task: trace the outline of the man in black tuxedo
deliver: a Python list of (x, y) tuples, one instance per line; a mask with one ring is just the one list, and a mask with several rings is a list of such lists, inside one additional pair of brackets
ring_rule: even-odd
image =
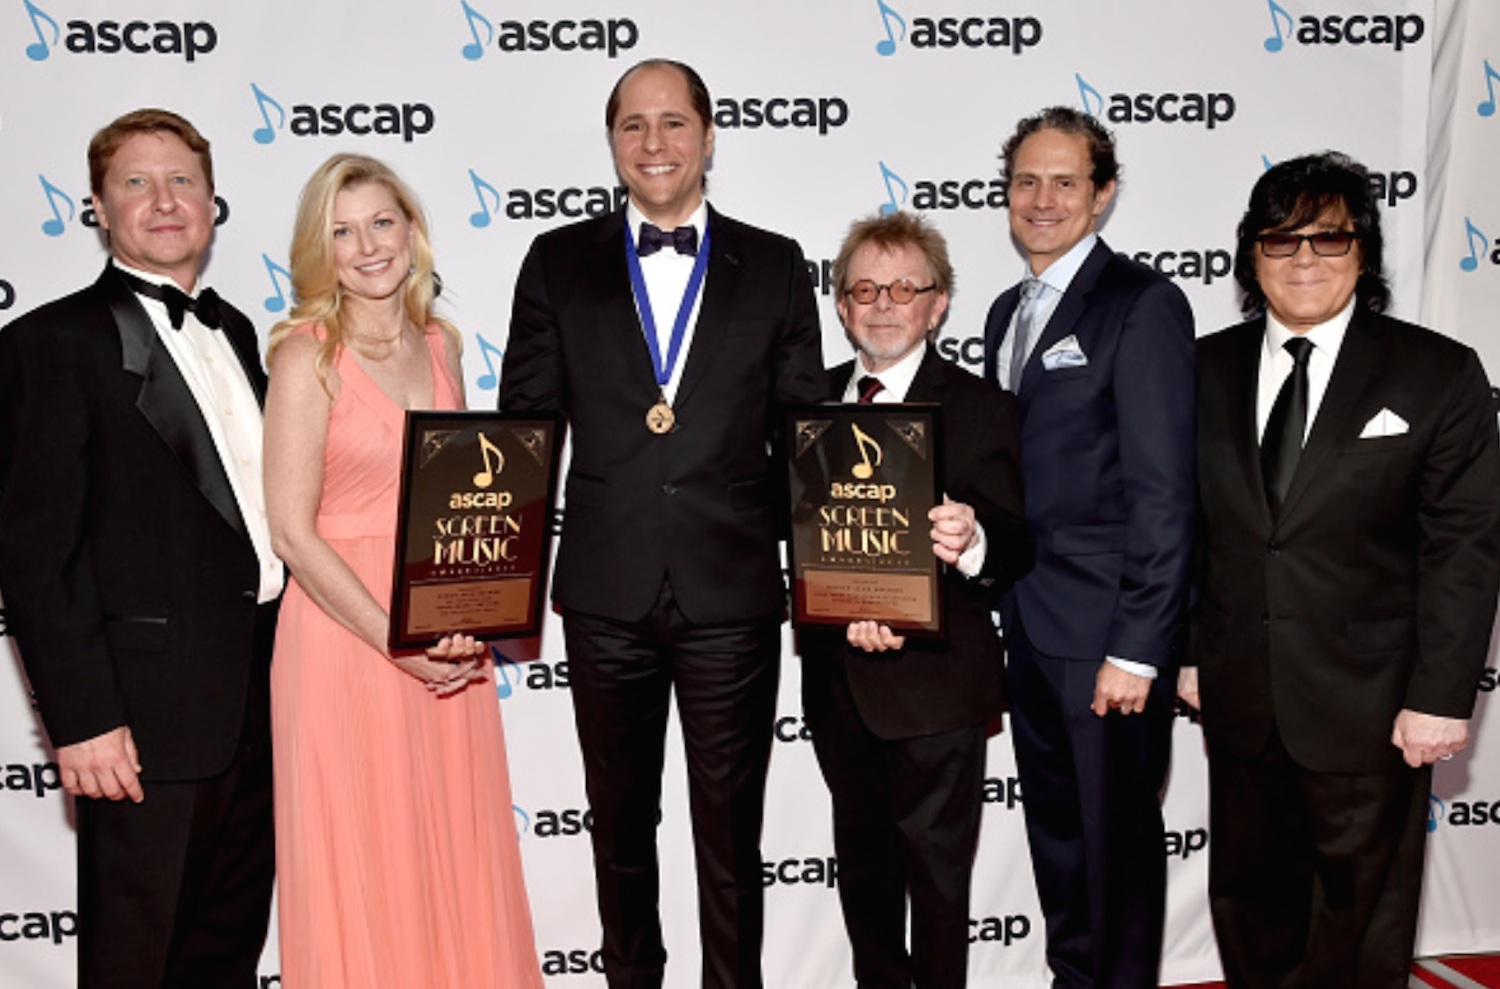
[(260, 405), (265, 385), (251, 323), (198, 282), (216, 216), (209, 145), (189, 122), (165, 110), (125, 114), (95, 135), (89, 147), (90, 190), (113, 257), (94, 285), (40, 308), (0, 331), (0, 582), (13, 631), (67, 790), (78, 799), (79, 986), (252, 988), (268, 922), (273, 872), (268, 676), (275, 611), (284, 573), (270, 551), (260, 479)]
[(1388, 301), (1378, 209), (1363, 168), (1343, 155), (1327, 152), (1280, 163), (1258, 179), (1238, 231), (1236, 272), (1251, 320), (1199, 342), (1200, 535), (1190, 666), (1182, 669), (1181, 692), (1201, 713), (1209, 754), (1211, 822), (1209, 899), (1229, 987), (1396, 989), (1406, 986), (1415, 938), (1432, 764), (1462, 750), (1495, 614), (1500, 568), (1500, 464), (1494, 402), (1476, 353), (1440, 334), (1381, 315)]
[[(858, 986), (952, 989), (966, 985), (970, 879), (980, 828), (987, 725), (1000, 717), (1001, 647), (991, 616), (997, 592), (1030, 569), (1033, 546), (1022, 503), (1019, 417), (1014, 398), (939, 357), (931, 344), (947, 312), (954, 274), (941, 233), (909, 213), (896, 213), (854, 223), (833, 265), (839, 315), (859, 357), (832, 370), (830, 397), (842, 401), (939, 403), (943, 413), (944, 502), (928, 511), (934, 552), (946, 563), (947, 638), (942, 641), (901, 636), (871, 621), (833, 630), (811, 627), (800, 630), (804, 710), (819, 764), (832, 795), (840, 896)], [(911, 949), (907, 949), (907, 898), (911, 901)]]
[(566, 513), (552, 595), (561, 608), (590, 807), (605, 971), (611, 987), (660, 987), (665, 960), (659, 922), (656, 838), (667, 713), (674, 692), (685, 743), (697, 870), (704, 987), (759, 988), (763, 903), (759, 841), (773, 722), (785, 597), (775, 525), (776, 471), (767, 447), (777, 403), (819, 401), (827, 395), (815, 302), (803, 255), (794, 242), (729, 219), (708, 206), (703, 196), (704, 173), (713, 148), (712, 103), (699, 75), (682, 63), (654, 59), (627, 70), (610, 95), (604, 115), (616, 170), (630, 193), (626, 209), (538, 236), (517, 279), (500, 395), (502, 409), (562, 409), (571, 425), (572, 456), (565, 487)]
[(1194, 498), (1194, 330), (1191, 312), (1181, 291), (1154, 271), (1114, 254), (1093, 231), (1118, 187), (1113, 138), (1094, 118), (1069, 108), (1054, 107), (1021, 122), (1003, 150), (1011, 232), (1027, 254), (1026, 278), (995, 301), (986, 326), (986, 377), (1017, 394), (1022, 418), (1027, 517), (1036, 538), (1036, 567), (1001, 600), (1014, 742), (1034, 872), (1047, 927), (1047, 955), (1058, 989), (1156, 989), (1165, 910), (1164, 828), (1159, 799), (1169, 757), (1176, 661), (1172, 646), (1182, 615), (1191, 553)]

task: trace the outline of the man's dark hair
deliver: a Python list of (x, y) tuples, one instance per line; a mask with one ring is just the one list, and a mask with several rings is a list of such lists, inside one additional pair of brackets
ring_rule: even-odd
[(1040, 130), (1049, 129), (1083, 137), (1087, 141), (1091, 167), (1091, 180), (1097, 190), (1119, 178), (1121, 170), (1116, 157), (1114, 137), (1095, 117), (1070, 107), (1053, 106), (1020, 121), (1015, 131), (1002, 148), (1002, 179), (1008, 189), (1012, 181), (1012, 171), (1015, 155), (1025, 139)]
[(1363, 260), (1355, 291), (1357, 305), (1381, 313), (1390, 303), (1390, 289), (1383, 270), (1383, 243), (1378, 204), (1371, 192), (1368, 170), (1346, 155), (1332, 150), (1284, 161), (1267, 170), (1253, 186), (1248, 207), (1238, 226), (1234, 274), (1244, 294), (1242, 310), (1248, 318), (1264, 310), (1267, 299), (1256, 278), (1255, 257), (1260, 233), (1294, 231), (1313, 223), (1329, 211), (1348, 213)]
[(618, 114), (621, 88), (628, 78), (642, 69), (657, 68), (671, 68), (681, 73), (687, 82), (690, 101), (705, 129), (713, 125), (712, 102), (706, 85), (698, 73), (690, 66), (680, 61), (662, 58), (654, 58), (641, 61), (625, 71), (616, 82), (608, 97), (605, 110), (606, 129), (611, 130)]

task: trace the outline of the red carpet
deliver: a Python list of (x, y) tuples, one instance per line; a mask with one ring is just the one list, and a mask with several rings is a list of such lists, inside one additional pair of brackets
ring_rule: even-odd
[[(1409, 989), (1500, 989), (1500, 955), (1465, 956), (1420, 960), (1414, 966), (1408, 984)], [(1224, 982), (1215, 982), (1177, 986), (1172, 989), (1224, 989)]]

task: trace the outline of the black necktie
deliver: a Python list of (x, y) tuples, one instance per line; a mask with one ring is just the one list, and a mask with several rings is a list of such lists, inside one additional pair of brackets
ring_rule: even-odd
[(210, 329), (219, 329), (222, 323), (220, 301), (216, 292), (211, 288), (203, 289), (196, 298), (190, 297), (174, 284), (161, 285), (142, 279), (122, 270), (121, 274), (136, 293), (163, 302), (167, 308), (170, 323), (173, 329), (180, 331), (186, 311), (193, 311), (199, 322)]
[(1279, 392), (1270, 413), (1262, 440), (1261, 457), (1267, 496), (1273, 515), (1278, 513), (1288, 490), (1300, 456), (1307, 422), (1309, 385), (1308, 364), (1313, 344), (1304, 337), (1294, 337), (1283, 345), (1294, 359), (1294, 368)]
[(656, 253), (664, 247), (670, 245), (680, 254), (696, 255), (698, 247), (698, 234), (695, 226), (691, 225), (680, 226), (671, 231), (664, 231), (650, 223), (642, 223), (637, 248), (638, 257), (646, 257)]
[(872, 404), (875, 395), (885, 389), (879, 378), (872, 376), (863, 376), (857, 382), (858, 404)]

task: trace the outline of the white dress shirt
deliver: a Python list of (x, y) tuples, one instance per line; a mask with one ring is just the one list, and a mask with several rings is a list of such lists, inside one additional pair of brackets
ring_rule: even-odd
[[(143, 295), (136, 295), (155, 327), (157, 336), (182, 375), (200, 411), (224, 468), (260, 565), (259, 602), (273, 601), (282, 591), (285, 577), (283, 565), (272, 552), (262, 479), (263, 420), (261, 410), (235, 350), (223, 332), (206, 328), (191, 311), (185, 312), (181, 330), (173, 330), (165, 303)], [(134, 269), (114, 259), (115, 266), (143, 280), (158, 285), (176, 285), (170, 278)], [(205, 567), (215, 562), (204, 560)]]
[[(1303, 439), (1305, 443), (1328, 385), (1340, 348), (1353, 314), (1355, 299), (1351, 298), (1344, 308), (1330, 320), (1314, 327), (1301, 335), (1312, 343), (1308, 365), (1308, 406)], [(1257, 409), (1257, 435), (1263, 437), (1270, 413), (1283, 384), (1293, 371), (1294, 361), (1284, 344), (1295, 335), (1268, 311), (1266, 317), (1265, 349), (1259, 370)]]
[[(647, 257), (640, 258), (642, 277), (645, 283), (655, 324), (660, 356), (664, 362), (668, 356), (672, 331), (696, 259), (667, 247)], [(678, 356), (669, 380), (661, 389), (669, 405), (673, 401), (691, 346), (707, 280), (706, 273), (689, 315)], [(636, 206), (633, 200), (628, 202), (625, 217), (633, 239), (638, 242), (641, 224), (650, 221)], [(707, 205), (705, 200), (700, 200), (699, 206), (681, 226), (696, 225), (700, 246), (706, 229)]]

